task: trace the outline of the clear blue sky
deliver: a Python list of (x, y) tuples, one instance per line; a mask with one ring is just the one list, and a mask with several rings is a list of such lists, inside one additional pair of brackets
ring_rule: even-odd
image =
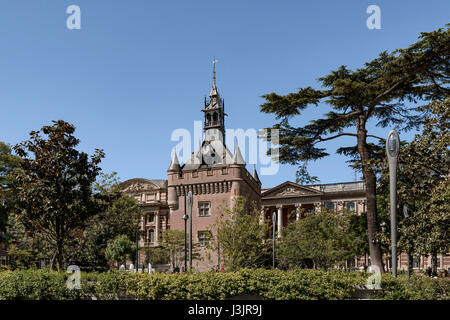
[[(14, 144), (27, 139), (29, 131), (38, 129), (54, 120), (61, 119), (75, 124), (81, 149), (91, 154), (95, 148), (103, 148), (107, 154), (102, 166), (105, 172), (117, 171), (122, 180), (135, 177), (166, 178), (171, 149), (177, 144), (169, 139), (175, 128), (193, 129), (193, 121), (202, 119), (203, 98), (211, 88), (211, 59), (217, 57), (217, 86), (226, 102), (227, 128), (263, 128), (273, 125), (274, 117), (259, 112), (263, 94), (273, 92), (285, 94), (307, 85), (317, 86), (315, 79), (344, 64), (354, 68), (376, 57), (379, 52), (407, 46), (415, 41), (421, 31), (432, 31), (449, 23), (450, 1), (368, 1), (358, 0), (336, 1), (218, 1), (32, 0), (2, 1), (0, 6), (0, 141)], [(322, 183), (354, 180), (354, 172), (348, 168), (344, 157), (334, 155), (309, 165), (311, 174), (317, 175)], [(295, 168), (283, 164), (276, 176), (262, 176), (263, 187), (271, 187), (288, 180), (294, 180)], [(67, 30), (66, 25), (66, 8), (73, 3), (81, 8), (81, 30)], [(371, 3), (381, 7), (381, 30), (366, 29), (367, 8)], [(322, 110), (313, 108), (301, 117), (300, 122), (305, 123)], [(352, 144), (352, 138), (327, 145), (332, 154), (341, 142)], [(389, 129), (375, 129), (374, 134), (386, 136)]]

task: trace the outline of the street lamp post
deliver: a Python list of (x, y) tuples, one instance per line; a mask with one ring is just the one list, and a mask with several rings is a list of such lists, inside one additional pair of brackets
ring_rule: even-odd
[(391, 243), (392, 273), (395, 278), (397, 275), (397, 219), (396, 215), (397, 205), (397, 184), (396, 180), (397, 162), (399, 151), (399, 145), (400, 143), (399, 136), (395, 129), (389, 132), (386, 143), (386, 151), (388, 159), (389, 165), (390, 187), (390, 205), (391, 227)]
[(187, 221), (189, 218), (187, 214), (185, 213), (182, 218), (184, 221), (184, 231), (185, 229), (184, 238), (184, 271), (187, 271)]
[(189, 262), (190, 270), (192, 270), (192, 210), (193, 200), (193, 196), (191, 191), (188, 192), (187, 201), (188, 212), (189, 222)]
[(275, 230), (277, 215), (276, 211), (274, 211), (272, 217), (273, 230), (272, 234), (273, 250), (273, 269), (275, 269), (275, 236)]
[(138, 272), (139, 253), (139, 223), (137, 224), (136, 233), (136, 263), (135, 268), (136, 266), (136, 272)]
[[(150, 263), (150, 238), (151, 237), (147, 236), (147, 263), (148, 273), (150, 273), (150, 271), (148, 267), (148, 266)], [(144, 273), (144, 270), (143, 271)]]

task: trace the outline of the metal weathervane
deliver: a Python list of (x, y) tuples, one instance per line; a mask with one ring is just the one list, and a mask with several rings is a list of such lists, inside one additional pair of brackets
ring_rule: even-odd
[(397, 275), (397, 219), (396, 215), (397, 207), (397, 163), (399, 151), (400, 144), (399, 135), (395, 129), (389, 132), (386, 142), (386, 151), (388, 159), (389, 166), (390, 188), (390, 205), (391, 227), (391, 246), (392, 264), (391, 262), (393, 276), (396, 277)]

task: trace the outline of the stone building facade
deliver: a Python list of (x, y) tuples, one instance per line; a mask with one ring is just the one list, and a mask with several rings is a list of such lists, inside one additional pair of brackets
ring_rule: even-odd
[[(266, 220), (272, 222), (272, 213), (277, 212), (276, 231), (281, 237), (281, 230), (290, 223), (303, 217), (306, 212), (317, 212), (325, 208), (338, 211), (346, 209), (359, 215), (366, 210), (365, 182), (346, 182), (330, 184), (321, 184), (304, 186), (288, 181), (269, 189), (261, 189), (261, 182), (255, 169), (250, 173), (247, 168), (237, 143), (233, 153), (225, 145), (225, 110), (224, 102), (217, 90), (214, 69), (213, 76), (213, 85), (208, 99), (205, 98), (204, 109), (204, 138), (199, 147), (185, 164), (180, 165), (176, 152), (173, 152), (171, 162), (167, 172), (167, 180), (132, 179), (122, 183), (123, 191), (138, 200), (144, 212), (141, 222), (141, 226), (144, 236), (140, 241), (140, 246), (158, 247), (158, 240), (162, 231), (168, 229), (184, 231), (185, 223), (183, 217), (186, 213), (186, 198), (189, 191), (193, 193), (192, 227), (192, 241), (200, 244), (201, 260), (193, 260), (193, 267), (198, 271), (213, 270), (219, 267), (220, 259), (217, 253), (207, 250), (205, 244), (208, 238), (207, 233), (215, 222), (221, 207), (232, 208), (234, 201), (237, 197), (244, 196), (248, 202), (254, 204)], [(413, 263), (416, 269), (424, 269), (431, 265), (430, 257), (424, 257)], [(439, 255), (439, 269), (450, 269), (450, 255)], [(356, 267), (370, 265), (369, 257), (360, 257), (350, 264)], [(399, 269), (407, 269), (406, 254), (401, 253), (398, 263)], [(144, 263), (145, 257), (140, 257), (140, 264)]]

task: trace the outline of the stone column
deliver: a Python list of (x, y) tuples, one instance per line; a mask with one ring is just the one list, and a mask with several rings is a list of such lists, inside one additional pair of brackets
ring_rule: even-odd
[(266, 208), (263, 206), (261, 206), (260, 221), (259, 221), (261, 226), (262, 225), (263, 225), (265, 220), (265, 216)]
[(283, 219), (283, 205), (277, 205), (277, 211), (278, 209), (277, 216), (278, 235), (277, 235), (279, 239), (281, 236), (282, 225)]
[(160, 221), (159, 212), (158, 210), (155, 214), (155, 227), (156, 225), (155, 232), (155, 240), (154, 242), (156, 246), (159, 245), (160, 226)]
[(299, 220), (301, 216), (301, 204), (295, 204), (296, 212), (296, 220)]

